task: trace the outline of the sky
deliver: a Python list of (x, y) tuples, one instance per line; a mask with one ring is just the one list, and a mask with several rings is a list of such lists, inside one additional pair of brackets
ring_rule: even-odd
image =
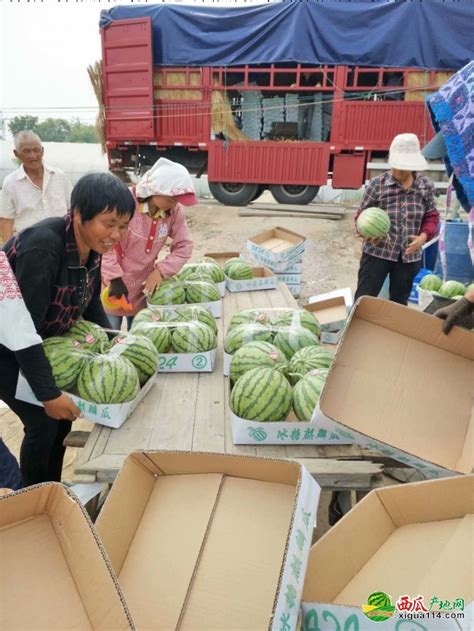
[[(86, 123), (94, 123), (97, 107), (97, 102), (87, 74), (87, 66), (100, 58), (100, 38), (98, 26), (100, 11), (121, 4), (152, 4), (158, 1), (135, 0), (16, 0), (0, 0), (0, 111), (6, 120), (17, 115), (31, 114), (43, 119), (49, 117), (79, 118)], [(214, 2), (207, 0), (208, 4), (228, 4), (237, 2)], [(185, 4), (192, 4), (194, 0), (187, 0)]]

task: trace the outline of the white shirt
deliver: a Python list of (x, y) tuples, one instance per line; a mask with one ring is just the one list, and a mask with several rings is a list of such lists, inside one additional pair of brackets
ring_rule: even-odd
[(31, 181), (24, 169), (23, 165), (5, 178), (2, 189), (2, 207), (0, 211), (0, 218), (13, 219), (15, 228), (18, 232), (32, 225), (45, 218), (65, 215), (69, 209), (72, 185), (62, 170), (43, 164), (44, 169), (43, 184), (42, 190)]

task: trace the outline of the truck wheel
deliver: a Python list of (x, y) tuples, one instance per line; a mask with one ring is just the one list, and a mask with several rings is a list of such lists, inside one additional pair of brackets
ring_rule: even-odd
[(215, 182), (209, 182), (209, 188), (214, 198), (224, 205), (236, 206), (239, 205), (247, 205), (257, 194), (259, 188), (258, 184), (229, 183)]
[(264, 187), (262, 186), (258, 186), (256, 191), (251, 200), (249, 201), (254, 201), (258, 199), (260, 197), (264, 190)]
[(278, 203), (285, 204), (293, 204), (306, 205), (313, 201), (319, 190), (319, 186), (286, 185), (273, 185), (269, 187), (274, 198)]

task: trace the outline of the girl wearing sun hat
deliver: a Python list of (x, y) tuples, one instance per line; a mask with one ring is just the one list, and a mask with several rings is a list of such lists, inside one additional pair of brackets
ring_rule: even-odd
[[(193, 244), (191, 235), (182, 206), (191, 206), (198, 203), (190, 174), (184, 166), (161, 157), (131, 190), (137, 202), (136, 210), (127, 230), (115, 248), (102, 257), (102, 281), (109, 289), (109, 297), (119, 298), (124, 295), (133, 306), (131, 311), (116, 309), (107, 312), (112, 328), (119, 329), (123, 316), (127, 316), (129, 328), (134, 315), (146, 305), (146, 296), (152, 294), (163, 280), (176, 274), (191, 257)], [(169, 254), (159, 261), (158, 256), (168, 238), (172, 240)]]

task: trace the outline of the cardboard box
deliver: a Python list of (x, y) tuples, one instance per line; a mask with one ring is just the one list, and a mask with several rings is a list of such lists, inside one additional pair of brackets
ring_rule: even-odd
[(48, 483), (31, 487), (0, 497), (0, 546), (1, 552), (0, 628), (6, 630), (35, 630), (62, 631), (66, 629), (116, 631), (135, 629), (116, 577), (94, 528), (79, 500), (60, 483)]
[(304, 236), (281, 227), (277, 227), (270, 230), (262, 232), (252, 237), (247, 240), (247, 250), (257, 261), (275, 271), (283, 272), (291, 265), (299, 261), (303, 252), (304, 252), (306, 239)]
[(170, 312), (171, 314), (175, 314), (177, 309), (181, 307), (192, 306), (202, 306), (210, 310), (214, 317), (218, 318), (222, 317), (222, 299), (206, 303), (187, 303), (171, 305), (154, 305), (147, 302), (147, 307), (151, 309), (161, 310), (165, 310)]
[(240, 258), (243, 256), (239, 252), (231, 251), (229, 252), (213, 252), (204, 254), (205, 257), (210, 257), (216, 260), (217, 263), (223, 268), (225, 263), (232, 258)]
[[(282, 270), (282, 269), (274, 270), (271, 264), (266, 266), (272, 271), (276, 271), (278, 274), (282, 274), (284, 275), (289, 274), (302, 276), (301, 275), (303, 267), (302, 257), (301, 256)], [(248, 253), (251, 261), (258, 265), (258, 261), (250, 256)], [(249, 260), (242, 254), (239, 256), (245, 260)]]
[[(470, 631), (474, 628), (473, 577), (474, 475), (415, 483), (374, 490), (359, 503), (312, 547), (305, 581), (302, 606), (303, 614), (303, 629), (371, 629), (376, 626), (363, 611), (371, 614), (366, 600), (373, 592), (384, 592), (390, 598), (394, 612), (380, 627), (391, 631), (416, 628), (422, 631)], [(439, 601), (449, 601), (452, 606), (457, 599), (459, 607), (448, 614), (463, 614), (458, 618), (446, 617), (446, 609), (439, 609)], [(410, 602), (421, 596), (419, 601), (430, 613), (418, 606), (410, 624)], [(402, 599), (409, 605), (404, 607)], [(433, 598), (439, 600), (431, 604)]]
[(287, 286), (291, 294), (296, 298), (300, 296), (301, 290), (301, 284), (295, 285), (288, 284)]
[[(70, 393), (66, 393), (71, 398), (81, 411), (83, 418), (98, 424), (113, 428), (119, 428), (125, 421), (150, 390), (155, 383), (155, 378), (153, 375), (140, 390), (136, 398), (131, 401), (120, 404), (98, 404), (87, 401), (76, 395)], [(15, 397), (20, 400), (39, 406), (43, 406), (43, 404), (37, 400), (28, 382), (20, 371), (19, 375)]]
[(352, 290), (348, 287), (346, 288), (340, 289), (329, 292), (322, 294), (310, 297), (308, 301), (310, 305), (311, 304), (318, 302), (327, 300), (333, 298), (342, 296), (344, 299), (347, 308), (349, 311), (352, 307), (353, 303)]
[(304, 467), (292, 462), (217, 454), (167, 452), (135, 452), (126, 459), (97, 521), (97, 529), (111, 560), (138, 628), (162, 631), (178, 628), (212, 630), (236, 629), (258, 631), (296, 628), (302, 587), (320, 489)]
[(302, 273), (284, 273), (278, 273), (277, 275), (278, 281), (290, 285), (297, 285), (301, 286), (302, 278)]
[(168, 353), (160, 354), (159, 359), (159, 372), (163, 373), (178, 372), (212, 372), (215, 366), (217, 349), (199, 353)]
[(419, 469), (429, 476), (450, 475), (450, 472), (469, 473), (473, 470), (474, 460), (473, 448), (474, 424), (472, 401), (474, 390), (474, 334), (457, 326), (448, 337), (442, 333), (442, 321), (413, 309), (377, 298), (363, 297), (357, 303), (346, 326), (333, 364), (313, 418), (319, 428), (326, 429)]
[(318, 319), (321, 325), (321, 336), (320, 338), (322, 343), (335, 344), (339, 342), (342, 335), (342, 331), (346, 323), (348, 315), (348, 309), (343, 295), (335, 297), (309, 304), (304, 306), (304, 309), (314, 314)]
[(226, 287), (231, 292), (236, 292), (262, 290), (276, 289), (278, 285), (278, 279), (272, 272), (264, 267), (252, 267), (253, 278), (248, 280), (236, 280), (226, 277)]

